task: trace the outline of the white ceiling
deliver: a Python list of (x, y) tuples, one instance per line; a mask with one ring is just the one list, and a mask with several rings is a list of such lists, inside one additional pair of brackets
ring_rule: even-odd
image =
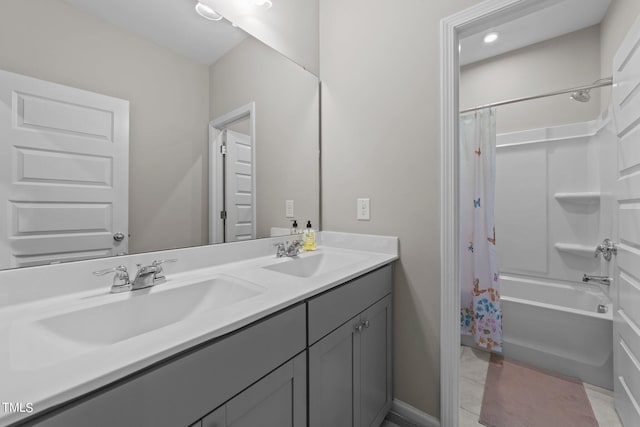
[[(604, 17), (612, 0), (566, 0), (558, 4), (544, 8), (538, 11), (480, 33), (472, 35), (461, 40), (460, 65), (465, 65), (495, 56), (579, 30), (600, 23)], [(485, 44), (483, 40), (485, 35), (491, 32), (499, 32), (500, 38), (494, 44)]]
[(195, 9), (196, 0), (63, 0), (68, 3), (77, 6), (89, 13), (174, 51), (187, 57), (205, 64), (210, 64), (214, 62), (230, 49), (246, 38), (247, 34), (239, 28), (232, 27), (226, 20), (216, 21), (209, 21), (196, 14)]

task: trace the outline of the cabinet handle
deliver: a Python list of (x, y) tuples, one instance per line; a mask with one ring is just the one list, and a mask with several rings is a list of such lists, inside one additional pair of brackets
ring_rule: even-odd
[(363, 329), (363, 325), (362, 323), (357, 326), (356, 325), (355, 332), (360, 333), (361, 333)]
[(370, 324), (371, 323), (367, 320), (365, 320), (362, 324), (365, 328), (369, 328)]

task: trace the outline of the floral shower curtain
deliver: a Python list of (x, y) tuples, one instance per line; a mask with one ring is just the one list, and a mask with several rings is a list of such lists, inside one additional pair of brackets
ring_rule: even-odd
[(502, 352), (502, 319), (500, 306), (499, 281), (496, 254), (496, 233), (494, 220), (496, 123), (494, 109), (485, 109), (460, 116), (460, 226), (461, 334), (473, 336), (476, 345), (487, 350)]

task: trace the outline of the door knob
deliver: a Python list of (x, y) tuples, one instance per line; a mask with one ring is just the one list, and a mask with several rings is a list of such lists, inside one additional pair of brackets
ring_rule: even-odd
[(118, 242), (120, 242), (124, 240), (125, 236), (123, 233), (118, 232), (113, 235), (113, 239)]

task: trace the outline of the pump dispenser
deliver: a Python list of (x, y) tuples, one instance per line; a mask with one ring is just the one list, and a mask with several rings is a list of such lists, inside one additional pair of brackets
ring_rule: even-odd
[(296, 219), (292, 220), (292, 226), (290, 230), (290, 234), (292, 235), (296, 235), (299, 234), (298, 226), (297, 221), (298, 220), (294, 220)]
[(303, 234), (303, 244), (302, 251), (316, 251), (316, 245), (315, 232), (312, 227), (310, 219), (307, 223), (306, 229)]

